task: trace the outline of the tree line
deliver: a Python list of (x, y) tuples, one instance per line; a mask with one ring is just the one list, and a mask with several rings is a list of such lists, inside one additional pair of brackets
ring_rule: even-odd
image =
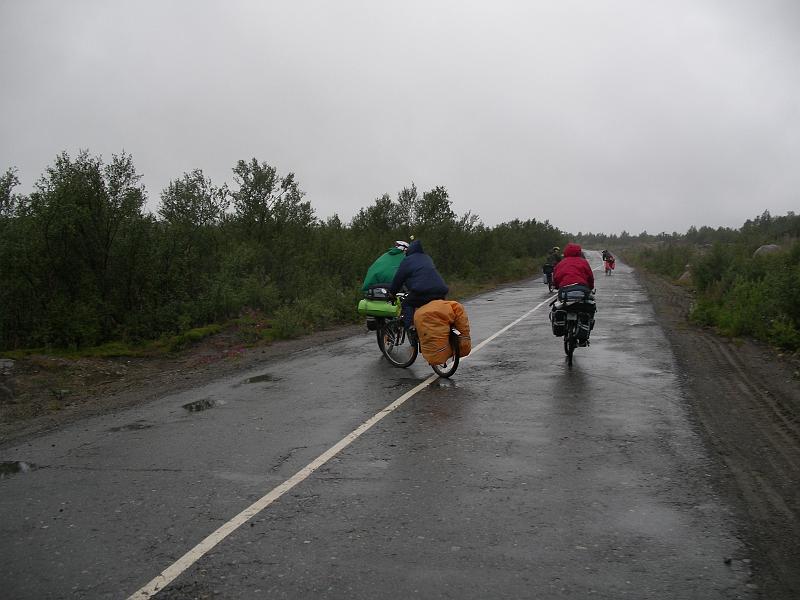
[[(787, 350), (800, 351), (800, 305), (797, 301), (797, 292), (800, 288), (800, 215), (790, 212), (784, 216), (773, 216), (766, 211), (760, 215), (747, 221), (738, 229), (727, 228), (691, 227), (685, 234), (645, 240), (629, 254), (635, 263), (650, 270), (672, 278), (679, 278), (688, 269), (697, 297), (691, 315), (692, 319), (701, 324), (713, 326), (723, 333), (732, 336), (750, 336)], [(763, 245), (774, 245), (778, 248), (768, 253), (755, 253)]]
[(517, 220), (487, 228), (474, 213), (456, 214), (445, 186), (420, 192), (413, 183), (393, 197), (384, 193), (346, 224), (337, 215), (320, 220), (293, 173), (280, 174), (275, 167), (256, 159), (239, 160), (232, 169), (232, 183), (215, 184), (198, 168), (171, 181), (161, 192), (156, 214), (146, 211), (147, 194), (130, 154), (113, 155), (109, 162), (84, 150), (76, 156), (60, 153), (27, 194), (15, 193), (20, 182), (15, 168), (0, 175), (0, 350), (31, 348), (85, 348), (119, 340), (132, 344), (177, 334), (205, 325), (222, 323), (253, 310), (264, 317), (271, 337), (289, 337), (326, 325), (353, 320), (361, 282), (368, 265), (396, 239), (420, 238), (448, 282), (478, 284), (518, 279), (535, 273), (548, 248), (564, 244), (565, 234), (547, 222)]

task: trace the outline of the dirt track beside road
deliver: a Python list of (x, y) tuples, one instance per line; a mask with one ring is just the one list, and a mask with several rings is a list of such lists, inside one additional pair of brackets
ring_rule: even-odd
[(681, 370), (681, 379), (691, 403), (690, 410), (700, 433), (717, 463), (717, 472), (712, 474), (721, 493), (738, 512), (742, 535), (751, 550), (754, 578), (764, 599), (800, 599), (800, 361), (752, 341), (726, 339), (707, 329), (691, 325), (687, 319), (692, 300), (690, 291), (653, 276), (637, 273), (650, 297), (657, 316), (670, 342)]

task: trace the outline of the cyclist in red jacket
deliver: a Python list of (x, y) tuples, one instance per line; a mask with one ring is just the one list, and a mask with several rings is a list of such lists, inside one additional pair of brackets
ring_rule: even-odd
[(559, 288), (575, 284), (584, 286), (590, 289), (594, 289), (594, 277), (592, 269), (586, 259), (582, 257), (582, 250), (580, 245), (573, 243), (568, 243), (564, 249), (563, 258), (556, 266), (553, 274), (555, 286)]

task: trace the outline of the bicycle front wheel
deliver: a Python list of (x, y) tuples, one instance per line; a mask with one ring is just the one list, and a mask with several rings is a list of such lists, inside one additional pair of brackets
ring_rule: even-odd
[(442, 378), (450, 378), (456, 371), (460, 361), (460, 349), (457, 335), (451, 333), (450, 338), (450, 342), (453, 354), (447, 361), (440, 365), (431, 365), (435, 373)]
[(377, 330), (378, 344), (383, 354), (391, 364), (397, 367), (404, 368), (409, 366), (416, 360), (418, 353), (418, 344), (410, 339), (404, 327), (401, 319), (391, 319), (385, 321), (383, 325)]

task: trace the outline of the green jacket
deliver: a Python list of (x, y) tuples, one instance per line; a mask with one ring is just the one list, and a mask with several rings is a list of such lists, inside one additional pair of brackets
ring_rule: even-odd
[(560, 262), (561, 258), (562, 258), (560, 253), (551, 251), (548, 255), (547, 258), (547, 264), (554, 266)]
[(366, 292), (369, 287), (373, 285), (384, 283), (388, 285), (392, 280), (400, 264), (405, 257), (405, 253), (399, 248), (393, 247), (375, 260), (368, 270), (362, 286), (362, 292)]

